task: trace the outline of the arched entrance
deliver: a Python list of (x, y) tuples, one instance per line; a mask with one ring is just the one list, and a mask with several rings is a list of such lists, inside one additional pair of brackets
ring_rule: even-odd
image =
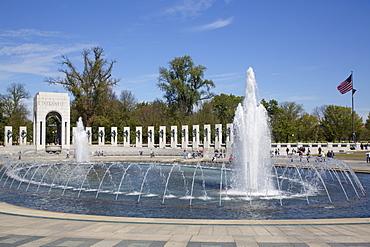
[(60, 93), (38, 92), (34, 99), (34, 127), (33, 125), (34, 133), (33, 139), (36, 147), (36, 151), (62, 151), (70, 148), (70, 99), (67, 93)]
[(57, 152), (62, 150), (61, 144), (61, 140), (62, 134), (61, 135), (62, 130), (61, 125), (62, 127), (61, 115), (57, 112), (53, 111), (55, 112), (51, 112), (46, 115), (46, 151), (49, 152), (47, 151)]

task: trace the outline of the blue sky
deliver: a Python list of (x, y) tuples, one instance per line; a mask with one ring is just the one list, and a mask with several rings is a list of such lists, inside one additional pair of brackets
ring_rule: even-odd
[(351, 93), (340, 95), (336, 87), (354, 71), (355, 109), (360, 116), (366, 118), (370, 110), (370, 1), (364, 0), (174, 0), (106, 0), (31, 1), (27, 0), (3, 1), (0, 10), (0, 94), (4, 94), (6, 86), (14, 82), (25, 84), (32, 97), (39, 91), (52, 92), (66, 92), (61, 86), (49, 85), (43, 80), (47, 77), (64, 76), (58, 72), (62, 54), (68, 57), (82, 69), (82, 50), (97, 46), (103, 47), (107, 60), (117, 60), (113, 70), (113, 76), (122, 80), (115, 88), (118, 96), (121, 90), (130, 90), (139, 101), (151, 101), (157, 98), (163, 99), (163, 92), (157, 89), (158, 67), (168, 67), (168, 62), (176, 57), (191, 56), (195, 64), (207, 67), (204, 78), (213, 80), (217, 86), (212, 92), (239, 95), (244, 94), (247, 67), (254, 68), (261, 98), (268, 100), (274, 99), (279, 102), (292, 101), (303, 105), (306, 112), (311, 113), (315, 107), (325, 105), (351, 106)]

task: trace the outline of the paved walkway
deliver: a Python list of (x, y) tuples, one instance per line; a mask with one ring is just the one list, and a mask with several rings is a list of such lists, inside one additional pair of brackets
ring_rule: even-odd
[[(83, 215), (60, 213), (36, 210), (18, 207), (4, 203), (0, 203), (0, 246), (107, 246), (154, 246), (188, 246), (192, 247), (203, 246), (261, 246), (265, 247), (278, 246), (370, 246), (370, 218), (334, 219), (294, 220), (204, 220), (152, 219), (117, 217)], [(349, 164), (355, 169), (364, 172), (370, 172), (370, 164), (360, 161), (350, 161)]]

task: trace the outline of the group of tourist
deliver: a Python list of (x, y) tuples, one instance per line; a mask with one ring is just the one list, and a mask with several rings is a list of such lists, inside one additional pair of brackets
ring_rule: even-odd
[(184, 159), (191, 158), (195, 159), (196, 158), (203, 158), (204, 156), (204, 150), (196, 151), (192, 150), (191, 152), (186, 152), (188, 151), (184, 150), (184, 154), (183, 157)]
[(95, 156), (106, 156), (104, 153), (104, 151), (95, 151), (94, 157)]
[(222, 150), (223, 149), (217, 150), (219, 149), (215, 149), (213, 159), (212, 157), (212, 161), (214, 161), (218, 158), (226, 158), (226, 149)]
[(369, 144), (370, 143), (362, 143), (361, 141), (360, 146), (361, 150), (368, 150)]
[[(306, 148), (302, 146), (303, 147), (299, 147), (298, 150), (296, 150), (293, 148), (291, 152), (290, 154), (289, 152), (290, 150), (287, 146), (286, 151), (287, 156), (290, 155), (294, 155), (298, 153), (299, 156), (302, 156), (304, 154), (310, 155), (311, 151), (309, 147), (307, 149), (307, 154), (306, 152)], [(275, 153), (276, 155), (276, 150)]]

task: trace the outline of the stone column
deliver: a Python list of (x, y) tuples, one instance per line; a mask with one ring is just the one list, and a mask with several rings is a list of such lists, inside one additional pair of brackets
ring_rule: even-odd
[(12, 126), (5, 126), (4, 137), (4, 142), (5, 146), (12, 146), (13, 138)]
[(111, 127), (111, 145), (113, 146), (117, 146), (117, 142), (118, 136), (117, 127)]
[(193, 133), (192, 142), (192, 148), (195, 150), (193, 151), (197, 151), (199, 147), (200, 140), (199, 135), (199, 125), (193, 125), (192, 135)]
[(204, 150), (208, 150), (210, 148), (211, 138), (211, 125), (207, 124), (208, 125), (204, 125), (203, 137), (204, 139), (203, 144), (203, 148)]
[(124, 127), (123, 136), (123, 146), (126, 147), (130, 147), (130, 127)]
[(99, 127), (98, 130), (98, 143), (99, 147), (101, 145), (105, 145), (105, 127)]
[(215, 124), (215, 149), (221, 149), (222, 139), (222, 124)]
[(25, 126), (20, 126), (19, 131), (19, 145), (26, 145), (27, 143), (27, 127)]
[(181, 146), (183, 150), (187, 150), (188, 146), (188, 125), (182, 125), (181, 136)]
[(160, 126), (159, 129), (159, 147), (161, 148), (165, 148), (166, 142), (166, 126)]
[(136, 127), (136, 133), (135, 131), (136, 141), (136, 147), (137, 147), (141, 148), (142, 146), (142, 127)]
[(92, 145), (92, 128), (91, 127), (87, 127), (85, 128), (88, 140), (88, 144), (91, 145)]
[(177, 126), (171, 126), (171, 148), (177, 148), (178, 133), (177, 132)]
[(234, 136), (232, 135), (234, 134), (233, 129), (233, 124), (230, 124), (230, 123), (226, 125), (226, 148), (228, 152), (231, 150), (232, 145)]
[(154, 148), (154, 133), (155, 127), (153, 126), (148, 126), (148, 148)]

